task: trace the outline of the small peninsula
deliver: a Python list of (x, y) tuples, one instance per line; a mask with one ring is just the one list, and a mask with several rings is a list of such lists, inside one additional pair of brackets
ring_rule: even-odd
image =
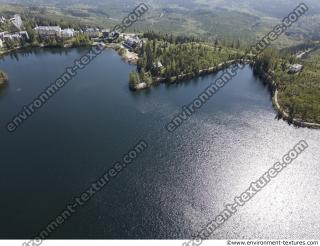
[(3, 87), (8, 81), (8, 77), (4, 72), (0, 71), (0, 87)]

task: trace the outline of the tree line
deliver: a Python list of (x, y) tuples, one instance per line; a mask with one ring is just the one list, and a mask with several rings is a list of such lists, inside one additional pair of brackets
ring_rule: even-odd
[[(267, 50), (257, 57), (253, 67), (254, 74), (260, 76), (264, 74), (268, 74), (276, 84), (275, 85), (278, 91), (278, 100), (280, 105), (288, 114), (290, 119), (300, 119), (304, 121), (320, 123), (320, 88), (319, 84), (320, 78), (320, 56), (313, 60), (297, 60), (294, 54), (278, 52), (272, 50)], [(303, 70), (299, 72), (292, 74), (288, 72), (289, 67), (297, 63), (303, 65)]]
[(201, 70), (207, 70), (227, 61), (240, 57), (241, 50), (239, 49), (227, 47), (217, 42), (213, 44), (202, 42), (196, 42), (191, 38), (180, 38), (167, 35), (161, 36), (160, 34), (148, 33), (143, 36), (152, 39), (144, 42), (137, 52), (139, 53), (139, 58), (137, 66), (137, 70), (130, 75), (131, 84), (138, 81), (142, 81), (141, 76), (146, 76), (149, 78), (165, 80), (169, 82), (179, 80), (180, 75), (188, 75), (191, 77), (198, 76)]

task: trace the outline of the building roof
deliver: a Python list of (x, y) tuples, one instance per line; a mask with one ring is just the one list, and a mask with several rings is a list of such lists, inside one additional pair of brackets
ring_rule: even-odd
[(14, 16), (11, 20), (12, 24), (18, 28), (19, 29), (21, 28), (22, 24), (22, 20), (20, 16), (21, 15), (14, 15)]
[(62, 32), (67, 33), (74, 33), (74, 29), (68, 28), (66, 29), (62, 29)]
[(303, 67), (303, 65), (299, 64), (295, 64), (291, 66), (290, 65), (289, 72), (290, 73), (295, 73), (301, 71)]
[(61, 27), (59, 26), (38, 26), (34, 29), (36, 30), (47, 31), (52, 31), (61, 32)]
[(291, 66), (291, 68), (300, 69), (304, 66), (300, 64), (295, 64)]
[(97, 32), (101, 31), (97, 28), (89, 28), (85, 29), (85, 32)]

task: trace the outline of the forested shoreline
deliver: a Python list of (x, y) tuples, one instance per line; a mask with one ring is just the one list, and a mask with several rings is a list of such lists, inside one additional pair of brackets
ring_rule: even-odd
[(137, 51), (139, 55), (139, 59), (137, 65), (137, 71), (135, 71), (130, 74), (129, 81), (130, 88), (134, 89), (139, 83), (145, 83), (149, 86), (160, 81), (171, 83), (195, 77), (204, 74), (214, 72), (217, 66), (231, 60), (239, 59), (245, 52), (240, 48), (240, 42), (227, 46), (217, 40), (212, 44), (190, 37), (173, 37), (172, 35), (148, 34), (143, 34), (147, 39)]
[[(254, 54), (249, 52), (248, 48), (244, 47), (238, 42), (226, 45), (218, 41), (210, 43), (190, 38), (172, 38), (172, 35), (145, 34), (147, 40), (138, 51), (139, 59), (136, 70), (129, 75), (129, 85), (131, 89), (143, 89), (150, 86), (155, 83), (160, 82), (173, 83), (192, 78), (209, 73), (216, 72), (219, 65), (224, 64), (228, 61), (243, 59), (253, 59), (252, 68), (255, 75), (263, 78), (267, 77), (274, 81), (273, 88), (273, 92), (277, 91), (277, 100), (282, 110), (289, 116), (285, 118), (290, 122), (294, 120), (305, 122), (320, 123), (320, 61), (317, 59), (310, 61), (302, 60), (297, 58), (294, 52), (284, 51), (281, 52), (274, 49), (266, 49), (262, 54)], [(303, 64), (303, 70), (296, 73), (289, 73), (290, 67), (298, 63)], [(145, 86), (138, 86), (145, 83)]]
[[(293, 122), (295, 120), (303, 122), (320, 123), (320, 65), (319, 61), (308, 61), (298, 60), (293, 56), (282, 56), (271, 50), (264, 51), (264, 53), (257, 57), (253, 67), (254, 74), (264, 77), (267, 76), (274, 82), (274, 88), (277, 92), (277, 100), (286, 117), (289, 122)], [(303, 65), (303, 70), (295, 74), (288, 73), (288, 67), (296, 63), (299, 62)]]

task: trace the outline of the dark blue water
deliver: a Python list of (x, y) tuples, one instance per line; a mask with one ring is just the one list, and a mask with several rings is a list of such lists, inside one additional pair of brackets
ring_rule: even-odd
[(50, 238), (73, 239), (132, 239), (141, 238), (180, 239), (189, 238), (219, 213), (227, 203), (232, 202), (234, 197), (246, 190), (251, 182), (255, 180), (277, 161), (301, 139), (307, 140), (310, 147), (293, 165), (282, 173), (216, 232), (212, 237), (217, 239), (236, 238), (281, 238), (312, 239), (320, 237), (320, 209), (318, 205), (320, 196), (320, 155), (319, 151), (320, 131), (292, 127), (283, 121), (276, 120), (268, 89), (253, 76), (249, 66), (243, 71), (172, 135), (163, 128), (181, 108), (190, 102), (218, 76), (212, 75), (175, 85), (160, 85), (147, 91), (132, 93), (128, 88), (128, 73), (136, 67), (123, 63), (114, 51), (108, 50), (101, 55), (56, 95), (37, 113), (12, 134), (5, 131), (6, 123), (50, 84), (69, 66), (87, 50), (81, 49), (60, 51), (39, 49), (29, 52), (20, 52), (0, 60), (0, 68), (10, 76), (10, 85), (0, 92), (0, 171), (0, 238), (29, 238), (35, 235), (63, 210), (68, 203), (83, 191), (117, 161), (142, 138), (150, 147), (128, 168), (54, 233)]

